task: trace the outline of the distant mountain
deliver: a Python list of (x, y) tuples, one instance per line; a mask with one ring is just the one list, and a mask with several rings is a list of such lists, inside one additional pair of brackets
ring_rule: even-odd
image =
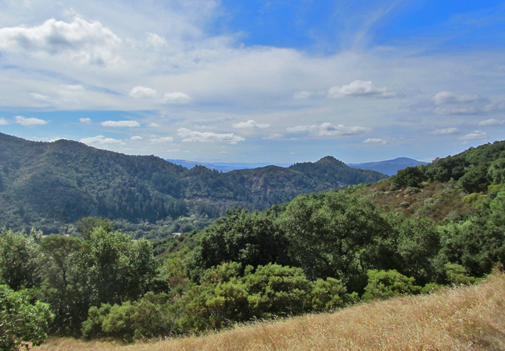
[(251, 169), (255, 168), (264, 167), (271, 165), (282, 167), (288, 167), (292, 164), (284, 163), (274, 163), (276, 164), (268, 163), (223, 163), (225, 162), (207, 163), (194, 161), (190, 161), (177, 159), (165, 159), (168, 161), (175, 164), (180, 165), (186, 168), (190, 169), (198, 165), (203, 166), (209, 169), (216, 170), (223, 172), (228, 172), (234, 170)]
[(353, 168), (367, 170), (371, 170), (379, 172), (385, 174), (389, 176), (394, 175), (400, 170), (411, 167), (420, 165), (428, 163), (424, 162), (418, 161), (414, 159), (404, 157), (400, 157), (392, 160), (381, 161), (377, 162), (362, 163), (356, 164), (347, 164)]
[(239, 206), (251, 210), (262, 210), (271, 206), (289, 201), (299, 194), (339, 188), (354, 184), (375, 182), (386, 177), (375, 171), (353, 169), (329, 155), (315, 163), (299, 163), (286, 168), (274, 166), (232, 171), (224, 173), (198, 166), (188, 169), (154, 156), (131, 156), (93, 148), (75, 141), (61, 140), (49, 143), (29, 141), (0, 133), (0, 227), (18, 228), (35, 226), (47, 233), (60, 226), (72, 223), (85, 216), (99, 216), (116, 220), (120, 219), (133, 223), (155, 223), (169, 218), (173, 219), (191, 215), (204, 218), (216, 218), (224, 213), (226, 209)]

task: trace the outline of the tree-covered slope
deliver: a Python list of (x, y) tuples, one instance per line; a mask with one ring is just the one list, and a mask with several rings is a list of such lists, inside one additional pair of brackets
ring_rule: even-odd
[(147, 221), (151, 223), (169, 218), (173, 219), (190, 214), (215, 218), (224, 213), (225, 209), (239, 206), (250, 209), (264, 209), (274, 204), (289, 201), (298, 194), (343, 187), (348, 185), (376, 181), (385, 177), (380, 173), (352, 169), (332, 158), (326, 157), (331, 161), (295, 165), (287, 169), (273, 166), (256, 169), (235, 171), (224, 173), (198, 166), (189, 170), (154, 156), (132, 156), (96, 149), (74, 141), (60, 140), (50, 143), (29, 141), (0, 133), (0, 225), (15, 228), (37, 226), (45, 231), (52, 230), (60, 225), (72, 223), (85, 216), (99, 216), (117, 220), (122, 219), (135, 223)]

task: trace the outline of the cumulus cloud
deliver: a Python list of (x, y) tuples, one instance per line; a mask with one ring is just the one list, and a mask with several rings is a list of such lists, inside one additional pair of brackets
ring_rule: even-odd
[(121, 45), (121, 39), (113, 33), (111, 29), (104, 27), (99, 21), (93, 21), (89, 22), (79, 17), (75, 17), (72, 22), (68, 23), (51, 19), (45, 21), (42, 25), (31, 27), (22, 26), (14, 27), (8, 27), (0, 29), (0, 50), (11, 51), (21, 51), (33, 53), (42, 53), (53, 55), (65, 53), (69, 54), (71, 58), (81, 62), (99, 65), (107, 65), (115, 62), (119, 59), (113, 54), (113, 50)]
[(36, 118), (28, 118), (21, 116), (16, 116), (15, 119), (16, 119), (16, 123), (19, 124), (23, 126), (29, 126), (29, 127), (33, 126), (42, 125), (46, 125), (48, 122), (44, 120)]
[(132, 121), (126, 120), (124, 121), (107, 121), (101, 122), (101, 125), (105, 127), (138, 127), (141, 125), (136, 121)]
[(472, 133), (470, 133), (458, 139), (463, 140), (483, 140), (488, 138), (488, 137), (487, 133), (480, 131), (476, 131)]
[(369, 138), (365, 140), (364, 139), (363, 143), (379, 143), (386, 144), (387, 142), (388, 141), (380, 138)]
[(8, 125), (9, 123), (4, 118), (0, 118), (0, 125)]
[(155, 128), (160, 126), (156, 123), (152, 123), (151, 122), (150, 127), (154, 127)]
[(451, 127), (452, 128), (437, 129), (434, 131), (429, 134), (441, 135), (454, 134), (455, 134), (460, 132), (461, 131), (457, 128)]
[(495, 119), (486, 119), (488, 120), (481, 121), (477, 124), (480, 126), (495, 126), (505, 124), (505, 121), (501, 120), (502, 121)]
[(299, 91), (294, 93), (293, 96), (294, 99), (305, 99), (309, 98), (314, 95), (314, 92), (308, 91)]
[(158, 138), (154, 138), (150, 139), (151, 143), (160, 143), (173, 142), (173, 138), (171, 137), (162, 137)]
[(89, 118), (80, 118), (79, 121), (84, 124), (91, 124), (92, 122), (93, 121)]
[(371, 129), (366, 127), (356, 126), (345, 126), (341, 124), (334, 127), (331, 123), (327, 122), (320, 125), (300, 126), (290, 127), (286, 128), (286, 132), (293, 133), (308, 132), (313, 133), (320, 136), (334, 136), (355, 135), (362, 134), (371, 131)]
[(178, 135), (183, 138), (183, 142), (227, 142), (231, 144), (235, 144), (240, 141), (244, 141), (245, 139), (232, 133), (224, 133), (222, 134), (210, 132), (204, 132), (192, 131), (186, 128), (178, 128)]
[(138, 140), (142, 140), (143, 138), (140, 136), (133, 136), (129, 139), (131, 140), (135, 140), (134, 141)]
[(256, 122), (253, 120), (249, 120), (246, 122), (242, 122), (235, 124), (232, 125), (233, 128), (240, 129), (248, 129), (259, 128), (261, 129), (270, 127), (270, 124), (260, 124)]
[(137, 86), (133, 88), (132, 88), (129, 94), (130, 97), (137, 98), (151, 98), (156, 96), (157, 92), (156, 90), (147, 87), (141, 86)]
[(372, 81), (365, 81), (357, 80), (347, 85), (339, 86), (335, 86), (329, 89), (328, 93), (328, 97), (334, 99), (338, 98), (353, 97), (371, 97), (386, 98), (395, 97), (397, 94), (391, 91), (386, 87), (380, 88), (374, 85)]
[(80, 142), (86, 144), (125, 144), (123, 141), (111, 138), (107, 138), (102, 135), (100, 135), (93, 137), (89, 137), (81, 139)]
[(188, 103), (191, 99), (190, 98), (187, 94), (180, 92), (172, 92), (164, 95), (162, 102), (164, 103), (173, 104), (184, 104)]

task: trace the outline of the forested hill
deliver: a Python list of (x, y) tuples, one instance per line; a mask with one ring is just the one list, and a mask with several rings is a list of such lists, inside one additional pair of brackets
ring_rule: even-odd
[(241, 170), (224, 173), (198, 166), (189, 170), (154, 156), (132, 156), (96, 149), (75, 141), (61, 140), (49, 143), (28, 141), (0, 133), (0, 227), (21, 228), (35, 226), (47, 233), (62, 225), (72, 223), (85, 216), (95, 216), (106, 217), (114, 220), (123, 219), (132, 223), (149, 222), (190, 215), (215, 218), (223, 214), (226, 208), (237, 207), (262, 210), (272, 205), (289, 201), (299, 194), (344, 187), (353, 184), (374, 182), (386, 177), (378, 172), (353, 169), (332, 157), (328, 156), (315, 163), (302, 163), (286, 168), (272, 166), (255, 169)]

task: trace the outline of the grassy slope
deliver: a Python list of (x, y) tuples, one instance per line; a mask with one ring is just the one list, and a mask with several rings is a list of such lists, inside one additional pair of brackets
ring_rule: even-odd
[(224, 350), (411, 350), (505, 350), (505, 273), (494, 273), (487, 281), (477, 286), (443, 290), (432, 295), (410, 296), (355, 306), (330, 314), (308, 315), (280, 321), (256, 323), (203, 337), (192, 337), (125, 346), (111, 343), (92, 342), (88, 343), (69, 339), (53, 339), (43, 345), (32, 350), (155, 350), (193, 350), (197, 351)]

